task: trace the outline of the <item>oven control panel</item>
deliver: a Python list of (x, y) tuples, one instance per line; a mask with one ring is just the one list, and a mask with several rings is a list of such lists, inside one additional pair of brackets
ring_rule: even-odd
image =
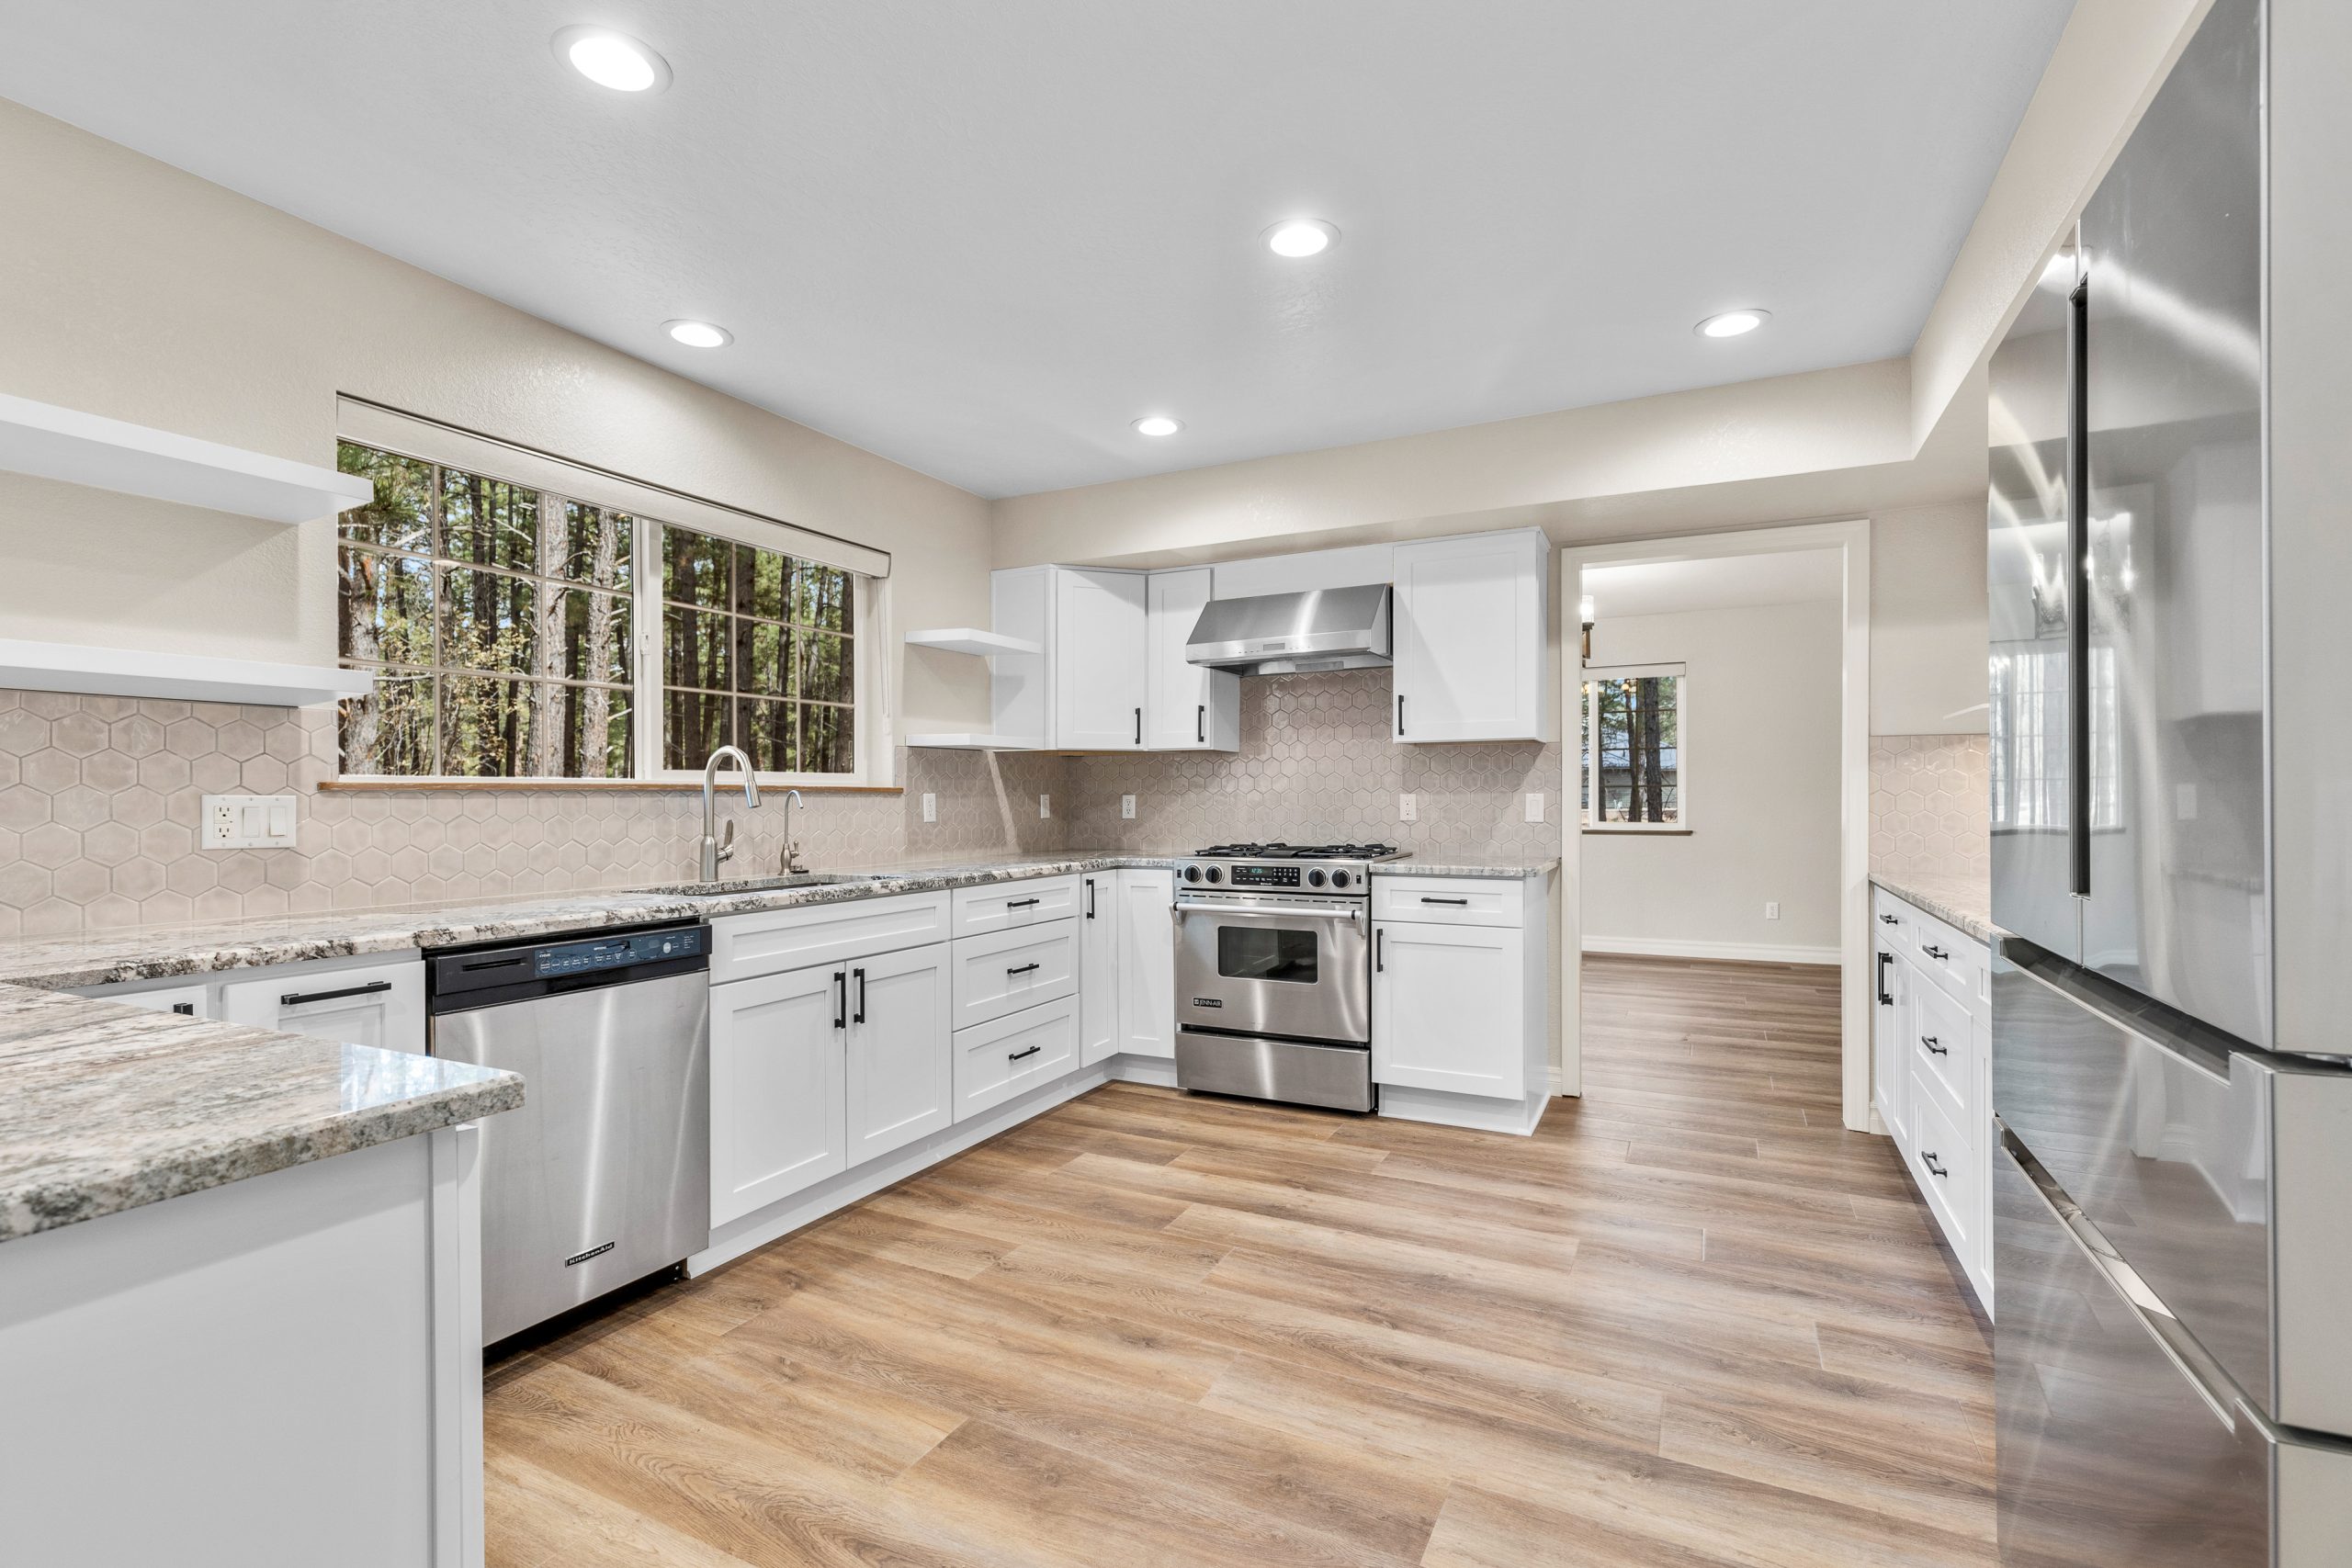
[(1230, 874), (1232, 886), (1279, 888), (1296, 888), (1302, 886), (1302, 868), (1295, 864), (1251, 864), (1247, 863), (1235, 864), (1231, 869)]

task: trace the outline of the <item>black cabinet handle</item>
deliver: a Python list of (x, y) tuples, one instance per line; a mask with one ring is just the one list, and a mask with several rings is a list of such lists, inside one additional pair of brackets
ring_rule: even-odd
[(1205, 705), (1198, 705), (1196, 708), (1196, 744), (1205, 744)]
[(836, 1006), (831, 1027), (837, 1030), (845, 1029), (847, 1025), (847, 979), (844, 972), (837, 971), (831, 976), (837, 989)]
[(280, 1007), (293, 1007), (391, 991), (393, 987), (391, 981), (384, 980), (354, 987), (319, 992), (283, 994), (280, 998)]
[(1084, 880), (1087, 895), (1086, 919), (1091, 920), (1096, 918), (1096, 884), (1094, 878), (1089, 877)]
[(1035, 971), (1041, 967), (1041, 964), (1037, 962), (1033, 962), (1021, 966), (1009, 968), (1006, 972), (1008, 977)]
[(1891, 914), (1881, 913), (1877, 918), (1883, 924), (1893, 925), (1900, 924), (1897, 917)]
[(1948, 959), (1950, 955), (1947, 951), (1932, 945), (1923, 946), (1923, 951), (1928, 957), (1940, 961)]
[(1009, 1054), (1008, 1061), (1017, 1061), (1037, 1054), (1042, 1050), (1042, 1045), (1033, 1045), (1024, 1050)]
[(1035, 907), (1040, 903), (1041, 899), (1037, 897), (1029, 898), (1009, 901), (1005, 907), (1008, 910), (1018, 908)]
[(1376, 929), (1374, 933), (1375, 964), (1375, 972), (1385, 972), (1385, 930)]
[(1135, 746), (1141, 747), (1143, 739), (1142, 730), (1142, 710), (1139, 706), (1134, 710), (1135, 717)]
[(1937, 1155), (1931, 1151), (1923, 1151), (1921, 1156), (1923, 1162), (1930, 1172), (1939, 1178), (1948, 1178), (1950, 1173), (1948, 1168), (1939, 1163)]
[(866, 1017), (866, 971), (860, 965), (854, 971), (857, 986), (856, 1010), (852, 1019), (853, 1022), (863, 1023)]
[(1465, 897), (1447, 897), (1422, 896), (1419, 901), (1426, 905), (1441, 905), (1468, 908), (1469, 900)]
[(1939, 1045), (1938, 1036), (1920, 1036), (1921, 1044), (1931, 1054), (1940, 1055), (1951, 1054), (1949, 1048)]
[(1396, 729), (1398, 735), (1406, 734), (1405, 724), (1405, 696), (1400, 694), (1396, 696)]
[(1886, 982), (1888, 967), (1894, 961), (1894, 954), (1883, 952), (1877, 954), (1878, 976), (1877, 989), (1877, 1000), (1882, 1005), (1893, 1005), (1895, 999), (1888, 988)]
[(190, 1001), (172, 1004), (170, 1010), (175, 1014), (190, 1017), (195, 1016), (196, 1005)]

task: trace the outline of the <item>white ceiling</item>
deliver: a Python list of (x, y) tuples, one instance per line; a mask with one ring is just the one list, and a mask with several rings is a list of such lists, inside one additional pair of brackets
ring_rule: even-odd
[[(0, 93), (564, 325), (987, 496), (1028, 492), (1881, 358), (1907, 353), (2071, 8), (2074, 0), (1198, 0), (1146, 5), (1125, 0), (834, 0), (662, 6), (648, 0), (247, 0), (223, 6), (156, 0), (0, 0)], [(675, 68), (669, 91), (639, 98), (594, 88), (553, 59), (550, 34), (589, 19), (650, 41)], [(1345, 237), (1325, 258), (1286, 264), (1261, 248), (1261, 229), (1297, 213), (1331, 220)], [(680, 315), (718, 321), (738, 334), (732, 348), (702, 354), (670, 344), (658, 324)], [(1765, 331), (1724, 343), (1693, 336), (1700, 317), (1749, 304), (1776, 313)], [(1164, 410), (1188, 423), (1171, 441), (1136, 436), (1128, 422)]]
[(1662, 562), (1584, 567), (1581, 592), (1593, 597), (1595, 621), (1705, 610), (1841, 601), (1843, 592), (1843, 560), (1840, 551), (1823, 549)]

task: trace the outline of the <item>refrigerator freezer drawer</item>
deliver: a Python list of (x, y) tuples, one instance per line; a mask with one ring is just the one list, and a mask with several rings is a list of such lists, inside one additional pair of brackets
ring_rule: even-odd
[(2312, 1568), (2352, 1561), (2352, 1450), (2292, 1440), (2256, 1415), (2144, 1285), (2111, 1266), (2114, 1254), (2005, 1145), (1996, 1151), (1999, 1529), (2003, 1568)]

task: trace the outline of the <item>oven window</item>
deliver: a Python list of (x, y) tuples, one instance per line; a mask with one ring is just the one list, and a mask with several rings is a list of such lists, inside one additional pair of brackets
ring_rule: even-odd
[(1313, 931), (1224, 925), (1217, 930), (1217, 966), (1220, 976), (1247, 980), (1267, 980), (1313, 985), (1318, 981), (1318, 935)]

